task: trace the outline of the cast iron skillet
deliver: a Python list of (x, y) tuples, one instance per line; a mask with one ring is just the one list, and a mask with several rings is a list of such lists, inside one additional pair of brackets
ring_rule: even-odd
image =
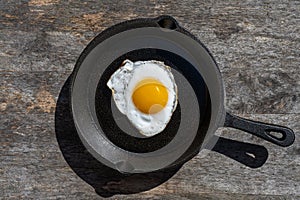
[[(157, 18), (129, 20), (111, 27), (101, 33), (91, 41), (79, 57), (74, 70), (71, 91), (71, 99), (72, 113), (77, 131), (84, 145), (93, 156), (101, 162), (110, 167), (125, 173), (144, 173), (181, 165), (197, 154), (203, 148), (212, 148), (216, 142), (214, 135), (217, 128), (222, 126), (236, 128), (250, 133), (280, 146), (286, 147), (292, 144), (295, 137), (293, 131), (286, 127), (258, 122), (241, 118), (228, 113), (224, 107), (224, 87), (219, 69), (212, 56), (204, 45), (194, 36), (178, 25), (175, 19), (169, 16), (162, 16)], [(139, 136), (138, 132), (118, 110), (112, 100), (111, 92), (106, 84), (111, 75), (119, 68), (125, 59), (129, 59), (133, 61), (144, 60), (159, 60), (170, 66), (178, 87), (178, 105), (166, 129), (157, 135), (147, 138)]]

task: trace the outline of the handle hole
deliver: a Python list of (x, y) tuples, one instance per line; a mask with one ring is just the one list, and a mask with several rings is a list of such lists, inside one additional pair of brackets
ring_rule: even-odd
[(273, 138), (279, 140), (284, 140), (285, 138), (285, 137), (284, 133), (280, 132), (281, 131), (266, 130), (267, 135), (268, 135)]
[(172, 30), (175, 30), (177, 27), (177, 25), (173, 19), (169, 18), (164, 18), (160, 19), (157, 23), (158, 23), (160, 27)]
[(255, 154), (247, 152), (245, 154), (253, 158), (254, 160), (256, 158)]

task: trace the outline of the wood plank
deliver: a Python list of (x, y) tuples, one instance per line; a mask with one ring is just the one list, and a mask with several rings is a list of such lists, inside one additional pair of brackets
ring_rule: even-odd
[[(280, 69), (276, 71), (272, 71), (261, 69), (257, 70), (249, 69), (236, 69), (222, 73), (225, 85), (226, 97), (225, 102), (227, 109), (234, 113), (280, 114), (285, 113), (296, 114), (300, 114), (300, 75), (296, 69), (291, 70), (287, 69)], [(1, 101), (4, 111), (9, 112), (54, 113), (55, 103), (62, 86), (72, 71), (45, 71), (19, 72), (0, 72), (3, 85), (1, 87)]]
[[(249, 198), (259, 195), (274, 197), (281, 195), (293, 198), (299, 197), (300, 170), (300, 162), (299, 157), (300, 141), (298, 136), (294, 145), (287, 148), (282, 148), (245, 133), (231, 129), (223, 128), (217, 132), (224, 137), (253, 144), (263, 145), (268, 149), (269, 155), (268, 159), (262, 167), (253, 169), (213, 151), (201, 153), (183, 166), (177, 173), (166, 182), (155, 188), (144, 193), (128, 196), (128, 199), (147, 197), (150, 199), (154, 197), (170, 199), (180, 198), (195, 199), (208, 197), (215, 198), (234, 198), (239, 196)], [(9, 196), (32, 197), (95, 198), (96, 194), (91, 186), (81, 179), (71, 169), (63, 157), (56, 139), (54, 127), (54, 116), (47, 114), (33, 114), (20, 113), (16, 115), (12, 113), (5, 116), (1, 130), (0, 151), (4, 152), (1, 156), (1, 187), (0, 196), (4, 197)], [(162, 174), (127, 177), (122, 179), (113, 172), (114, 180), (110, 180), (108, 174), (113, 173), (91, 159), (94, 168), (87, 168), (88, 164), (86, 160), (80, 160), (82, 155), (86, 156), (87, 151), (81, 151), (82, 147), (80, 144), (73, 146), (74, 139), (68, 137), (65, 141), (69, 141), (68, 153), (64, 155), (74, 160), (76, 166), (75, 171), (85, 178), (95, 175), (94, 180), (100, 187), (102, 195), (112, 192), (128, 193), (138, 190), (134, 186), (142, 188), (142, 184), (150, 184), (145, 186), (149, 187), (154, 180), (162, 178)], [(264, 114), (249, 114), (241, 116), (273, 123), (280, 123), (294, 129), (296, 133), (300, 131), (299, 121), (300, 114)], [(116, 196), (116, 199), (123, 199), (125, 196)], [(102, 176), (99, 175), (99, 170), (103, 170)]]
[[(186, 28), (196, 35), (208, 47), (215, 57), (222, 70), (229, 68), (268, 68), (272, 69), (287, 68), (299, 69), (299, 42), (300, 38), (299, 29), (296, 25), (300, 6), (298, 1), (264, 2), (240, 2), (230, 1), (203, 2), (199, 1), (183, 2), (175, 1), (171, 3), (167, 1), (145, 3), (132, 1), (114, 3), (114, 1), (108, 3), (89, 1), (84, 2), (74, 1), (66, 3), (61, 1), (46, 1), (51, 3), (45, 3), (36, 0), (34, 4), (25, 2), (16, 4), (12, 2), (0, 5), (0, 9), (3, 13), (0, 19), (1, 24), (0, 43), (2, 47), (0, 57), (7, 64), (0, 66), (3, 70), (70, 70), (85, 45), (96, 35), (106, 28), (123, 20), (141, 17), (155, 17), (161, 14), (171, 14)], [(193, 12), (189, 11), (193, 6)]]

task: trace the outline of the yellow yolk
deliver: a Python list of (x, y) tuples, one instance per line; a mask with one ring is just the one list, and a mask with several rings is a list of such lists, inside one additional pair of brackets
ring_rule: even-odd
[(132, 95), (132, 99), (135, 106), (142, 112), (146, 114), (154, 114), (160, 112), (166, 105), (168, 101), (168, 93), (167, 89), (162, 83), (157, 80), (148, 78), (150, 79), (145, 79), (139, 82), (135, 88), (133, 93)]

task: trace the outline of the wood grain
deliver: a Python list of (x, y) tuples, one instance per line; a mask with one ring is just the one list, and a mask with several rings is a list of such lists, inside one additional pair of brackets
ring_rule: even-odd
[[(108, 194), (122, 193), (114, 195), (110, 199), (270, 199), (300, 199), (300, 142), (299, 138), (300, 128), (300, 30), (299, 25), (300, 17), (300, 1), (263, 1), (185, 1), (153, 0), (120, 2), (116, 0), (108, 1), (79, 1), (45, 0), (13, 1), (3, 0), (0, 4), (0, 72), (1, 89), (0, 108), (1, 115), (0, 136), (0, 199), (103, 199), (105, 190)], [(55, 111), (59, 94), (79, 55), (91, 39), (107, 27), (122, 21), (139, 17), (155, 17), (163, 14), (173, 15), (182, 26), (197, 36), (210, 50), (220, 67), (226, 88), (226, 108), (239, 116), (287, 126), (295, 130), (296, 138), (293, 147), (281, 148), (250, 135), (233, 129), (223, 128), (218, 130), (217, 134), (223, 137), (263, 146), (268, 150), (268, 159), (262, 167), (253, 169), (214, 151), (206, 151), (207, 155), (200, 154), (187, 163), (170, 179), (154, 188), (154, 183), (164, 175), (141, 176), (112, 180), (107, 177), (100, 180), (93, 178), (93, 183), (101, 182), (99, 194), (81, 175), (92, 176), (95, 170), (103, 169), (96, 163), (95, 169), (85, 169), (86, 163), (77, 162), (77, 168), (72, 170), (57, 138), (55, 127)], [(80, 143), (70, 147), (69, 158), (74, 161), (87, 152), (80, 151)], [(138, 185), (153, 184), (152, 189), (136, 194), (129, 194)]]

